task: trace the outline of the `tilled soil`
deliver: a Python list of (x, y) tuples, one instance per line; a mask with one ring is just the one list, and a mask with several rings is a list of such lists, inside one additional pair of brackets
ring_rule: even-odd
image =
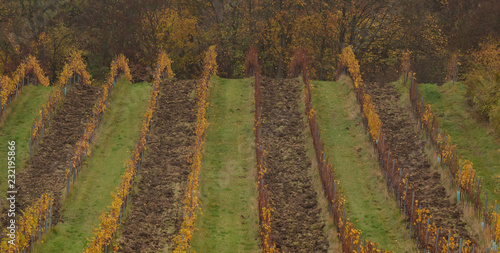
[[(41, 140), (37, 150), (29, 163), (27, 168), (21, 173), (17, 174), (16, 179), (17, 196), (16, 199), (16, 216), (21, 214), (21, 211), (33, 203), (44, 193), (53, 191), (54, 195), (53, 217), (52, 224), (54, 225), (61, 221), (60, 212), (62, 198), (61, 197), (67, 184), (66, 173), (71, 157), (74, 153), (74, 146), (79, 139), (83, 136), (86, 121), (91, 115), (93, 107), (101, 91), (101, 86), (90, 86), (83, 84), (77, 83), (69, 89), (67, 94), (63, 101), (63, 105), (57, 111), (56, 115), (51, 119), (49, 127), (46, 130), (44, 138)], [(2, 219), (2, 223), (5, 223), (7, 219)], [(7, 212), (2, 212), (3, 216)]]
[(262, 128), (262, 141), (265, 151), (267, 170), (265, 179), (269, 192), (270, 206), (276, 210), (272, 213), (272, 236), (277, 248), (285, 252), (326, 252), (328, 248), (327, 236), (324, 231), (325, 223), (321, 216), (316, 193), (312, 184), (312, 180), (308, 175), (311, 165), (306, 153), (306, 145), (304, 132), (305, 126), (303, 115), (300, 111), (299, 103), (303, 103), (300, 81), (293, 79), (275, 79), (263, 78), (262, 83), (262, 115), (263, 121)]
[(441, 179), (440, 174), (436, 171), (432, 171), (430, 163), (425, 154), (425, 142), (419, 139), (419, 133), (410, 111), (399, 106), (399, 94), (392, 85), (380, 83), (371, 83), (366, 86), (366, 90), (372, 98), (383, 125), (387, 140), (385, 145), (389, 145), (391, 153), (398, 159), (400, 168), (404, 168), (403, 171), (407, 173), (410, 183), (413, 183), (416, 190), (415, 195), (422, 207), (429, 209), (432, 216), (432, 220), (441, 231), (456, 230), (457, 236), (466, 239), (473, 240), (468, 226), (464, 220), (463, 213), (460, 207), (456, 204), (451, 202), (449, 196), (446, 192), (445, 188), (441, 185)]
[(160, 252), (168, 246), (171, 251), (175, 244), (174, 238), (179, 232), (183, 218), (181, 199), (187, 182), (191, 164), (188, 160), (192, 155), (191, 147), (195, 139), (194, 129), (196, 121), (196, 102), (192, 95), (196, 87), (196, 81), (172, 81), (162, 84), (157, 108), (152, 122), (153, 126), (140, 174), (140, 180), (137, 186), (138, 190), (132, 194), (132, 208), (123, 225), (123, 235), (119, 239), (121, 252)]

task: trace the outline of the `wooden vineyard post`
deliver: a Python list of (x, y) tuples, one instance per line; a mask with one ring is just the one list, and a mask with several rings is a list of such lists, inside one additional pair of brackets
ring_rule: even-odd
[(405, 215), (406, 213), (406, 202), (408, 187), (408, 178), (406, 178), (406, 185), (405, 196), (405, 200), (403, 202), (404, 210)]
[(391, 182), (392, 186), (391, 189), (394, 190), (395, 190), (394, 180), (395, 174), (394, 175), (395, 165), (395, 159), (393, 159), (393, 163), (391, 175)]
[(67, 188), (66, 195), (69, 195), (70, 182), (71, 174), (71, 167), (70, 165), (68, 174), (67, 179)]
[(488, 195), (488, 191), (486, 191), (485, 205), (484, 212), (484, 225), (482, 226), (483, 230), (486, 225), (487, 221), (487, 211)]
[(32, 142), (33, 130), (33, 126), (31, 126), (30, 137), (29, 153), (29, 160), (31, 160), (32, 152)]
[(400, 194), (400, 190), (399, 190), (401, 186), (401, 185), (402, 169), (398, 168), (400, 173), (399, 174), (399, 180), (397, 194), (397, 198), (399, 202), (400, 207), (401, 206), (401, 202), (402, 202)]
[(336, 210), (334, 209), (335, 205), (336, 195), (337, 181), (334, 181), (333, 195), (332, 206), (333, 204), (332, 209), (331, 207), (333, 213), (336, 213)]
[(427, 248), (428, 242), (428, 238), (429, 228), (430, 218), (427, 218), (426, 234), (425, 237), (425, 246), (423, 247)]
[(376, 141), (377, 146), (376, 151), (377, 156), (379, 156), (378, 145), (380, 138), (381, 131), (381, 127), (379, 125), (378, 133), (378, 137)]
[(389, 186), (389, 180), (390, 180), (388, 175), (389, 173), (389, 164), (390, 154), (390, 150), (388, 150), (387, 160), (386, 163), (387, 167), (386, 172), (386, 185)]
[(449, 253), (450, 241), (451, 236), (451, 232), (449, 232), (448, 238), (447, 249), (447, 253)]
[(412, 201), (411, 210), (410, 221), (409, 234), (409, 238), (411, 239), (412, 226), (413, 220), (412, 222), (413, 215), (414, 199), (415, 195), (413, 191), (412, 193)]
[(438, 253), (438, 249), (439, 235), (439, 228), (437, 228), (437, 230), (435, 242), (435, 253)]
[[(38, 223), (38, 236), (40, 240), (41, 238), (41, 218), (43, 217), (38, 218), (40, 219)], [(40, 196), (40, 210), (44, 209), (42, 208), (43, 202), (43, 196), (44, 195)]]
[(455, 83), (458, 72), (458, 57), (455, 55), (454, 54), (453, 70), (451, 78), (452, 80), (452, 85), (456, 84)]

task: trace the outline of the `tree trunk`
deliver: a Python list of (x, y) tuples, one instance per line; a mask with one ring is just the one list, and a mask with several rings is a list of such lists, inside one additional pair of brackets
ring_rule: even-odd
[(326, 43), (325, 38), (322, 38), (322, 40), (320, 50), (320, 67), (318, 79), (321, 80), (323, 80), (324, 62), (325, 46)]
[(283, 77), (283, 73), (284, 65), (283, 67), (284, 49), (284, 44), (285, 40), (284, 35), (283, 33), (280, 37), (280, 52), (278, 61), (277, 78), (281, 78)]

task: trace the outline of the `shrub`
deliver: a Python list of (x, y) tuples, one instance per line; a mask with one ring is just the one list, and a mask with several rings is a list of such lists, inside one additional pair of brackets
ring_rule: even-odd
[(473, 63), (470, 71), (467, 75), (465, 84), (467, 85), (466, 97), (469, 103), (473, 107), (475, 112), (485, 120), (489, 120), (496, 132), (500, 134), (500, 101), (500, 42), (496, 41), (492, 41), (480, 44), (480, 49), (472, 54)]

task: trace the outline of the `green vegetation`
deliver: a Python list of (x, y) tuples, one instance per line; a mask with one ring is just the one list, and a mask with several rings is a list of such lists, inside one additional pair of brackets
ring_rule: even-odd
[(417, 252), (414, 242), (408, 238), (409, 232), (406, 228), (406, 222), (393, 198), (387, 191), (384, 178), (381, 173), (371, 144), (361, 122), (361, 117), (353, 88), (349, 82), (327, 82), (313, 81), (313, 104), (317, 113), (322, 136), (327, 154), (334, 167), (347, 202), (347, 211), (350, 218), (363, 233), (362, 237), (373, 242), (379, 243), (382, 248), (396, 252)]
[(94, 225), (98, 223), (100, 214), (111, 202), (111, 194), (120, 183), (120, 176), (125, 170), (124, 161), (130, 157), (129, 151), (133, 149), (142, 121), (143, 115), (146, 111), (151, 92), (151, 86), (146, 83), (131, 84), (122, 77), (117, 83), (115, 89), (111, 94), (109, 108), (104, 114), (102, 123), (99, 127), (93, 149), (81, 171), (75, 185), (73, 185), (69, 195), (64, 201), (62, 210), (63, 222), (52, 228), (48, 234), (43, 237), (44, 242), (36, 247), (36, 252), (81, 252), (87, 244), (87, 239), (91, 236)]
[(195, 227), (197, 228), (191, 242), (192, 248), (199, 252), (259, 252), (259, 235), (256, 178), (253, 124), (254, 120), (253, 110), (254, 106), (253, 88), (251, 84), (254, 79), (245, 79), (233, 80), (217, 78), (213, 78), (208, 101), (212, 101), (207, 113), (209, 125), (207, 132), (205, 148), (200, 175), (200, 187), (202, 207), (202, 214), (199, 214)]
[(450, 135), (454, 144), (457, 144), (456, 153), (463, 159), (467, 159), (472, 162), (478, 174), (483, 180), (483, 191), (489, 191), (490, 204), (492, 196), (495, 200), (500, 201), (500, 145), (499, 140), (495, 140), (494, 134), (484, 123), (480, 123), (473, 118), (467, 105), (464, 96), (466, 92), (466, 86), (458, 82), (454, 86), (450, 83), (439, 86), (432, 84), (423, 84), (419, 85), (419, 90), (424, 98), (424, 102), (430, 104), (435, 116), (437, 117), (440, 127)]
[(465, 95), (467, 102), (471, 104), (475, 113), (490, 122), (490, 126), (495, 130), (498, 137), (500, 137), (500, 40), (490, 40), (485, 43), (480, 43), (478, 51), (472, 53), (471, 69), (467, 74), (464, 82), (467, 86), (467, 91)]
[(16, 173), (20, 173), (23, 169), (29, 155), (29, 147), (30, 129), (42, 106), (47, 102), (48, 98), (52, 91), (52, 87), (36, 86), (28, 85), (22, 89), (17, 98), (7, 110), (0, 124), (0, 155), (0, 163), (2, 168), (0, 171), (0, 180), (1, 192), (4, 193), (7, 189), (7, 174), (8, 172), (6, 168), (7, 163), (8, 141), (15, 141), (16, 145)]

